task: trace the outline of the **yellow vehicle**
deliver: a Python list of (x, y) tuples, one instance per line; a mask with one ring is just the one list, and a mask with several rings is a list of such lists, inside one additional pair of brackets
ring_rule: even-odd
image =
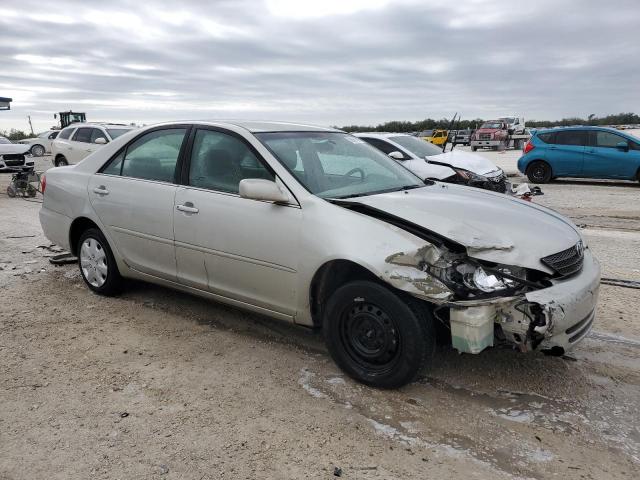
[(444, 144), (448, 137), (449, 131), (442, 129), (436, 129), (434, 130), (428, 130), (421, 132), (421, 137), (425, 140), (430, 142), (436, 145), (440, 145), (440, 146)]

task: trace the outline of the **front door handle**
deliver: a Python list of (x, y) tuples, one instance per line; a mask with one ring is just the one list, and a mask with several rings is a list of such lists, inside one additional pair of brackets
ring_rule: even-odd
[(93, 189), (93, 192), (99, 195), (108, 195), (109, 193), (109, 192), (104, 185), (102, 185), (98, 187)]
[(176, 206), (176, 209), (183, 212), (193, 214), (197, 214), (199, 211), (199, 209), (194, 207), (192, 202), (186, 202), (185, 204)]

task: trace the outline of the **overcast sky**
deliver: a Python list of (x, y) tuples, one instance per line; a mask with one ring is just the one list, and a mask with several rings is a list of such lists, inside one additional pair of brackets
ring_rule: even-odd
[(0, 112), (0, 128), (28, 129), (26, 115), (31, 114), (35, 130), (43, 130), (54, 124), (53, 113), (63, 110), (87, 111), (88, 120), (149, 123), (177, 119), (238, 118), (304, 121), (324, 125), (375, 124), (390, 120), (413, 120), (448, 117), (459, 111), (464, 118), (493, 117), (514, 114), (537, 119), (555, 119), (566, 116), (640, 111), (640, 0), (456, 0), (452, 2), (421, 0), (227, 0), (196, 1), (112, 0), (105, 2), (59, 0), (1, 0), (0, 5), (0, 95), (14, 98), (11, 112)]

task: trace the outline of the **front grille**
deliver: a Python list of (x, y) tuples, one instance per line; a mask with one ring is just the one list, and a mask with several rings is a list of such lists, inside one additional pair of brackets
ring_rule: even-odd
[(574, 274), (582, 268), (584, 257), (584, 248), (581, 240), (576, 245), (560, 252), (542, 258), (541, 262), (546, 265), (557, 273), (562, 276), (566, 276)]
[(489, 133), (483, 133), (479, 134), (479, 140), (491, 140), (491, 134)]
[(4, 154), (1, 156), (6, 166), (19, 166), (24, 165), (25, 161), (25, 157), (24, 154)]

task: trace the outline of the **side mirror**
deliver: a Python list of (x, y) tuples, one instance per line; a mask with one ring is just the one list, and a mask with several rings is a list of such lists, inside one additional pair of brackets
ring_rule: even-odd
[(395, 160), (404, 160), (405, 158), (405, 156), (399, 151), (393, 151), (388, 154), (388, 156), (391, 158)]
[(290, 203), (290, 197), (288, 193), (280, 189), (276, 183), (276, 182), (264, 179), (242, 179), (239, 184), (239, 193), (242, 198), (257, 200), (268, 201), (278, 203)]
[(623, 141), (616, 144), (616, 148), (619, 150), (627, 152), (629, 150), (629, 146), (628, 142), (624, 141)]
[(97, 144), (103, 145), (107, 143), (107, 140), (103, 137), (98, 137), (95, 141), (94, 143)]

